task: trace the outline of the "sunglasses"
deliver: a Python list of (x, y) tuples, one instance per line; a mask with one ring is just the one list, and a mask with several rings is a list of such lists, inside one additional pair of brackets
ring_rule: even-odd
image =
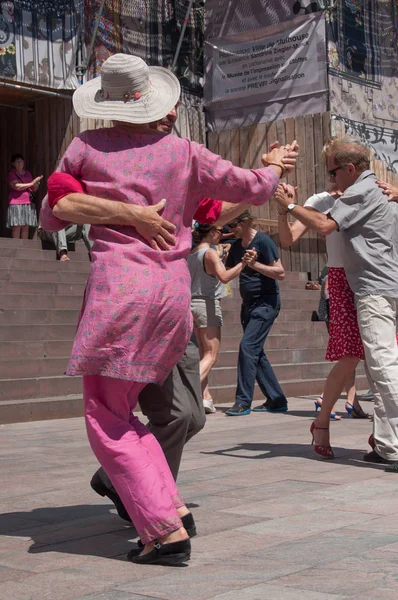
[(328, 171), (329, 176), (331, 177), (335, 177), (338, 170), (339, 170), (348, 165), (346, 164), (339, 166), (334, 169)]

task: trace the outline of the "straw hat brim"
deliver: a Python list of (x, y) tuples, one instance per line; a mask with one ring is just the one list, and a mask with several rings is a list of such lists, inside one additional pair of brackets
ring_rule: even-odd
[[(76, 113), (83, 118), (112, 120), (138, 124), (145, 124), (160, 120), (168, 114), (178, 102), (180, 95), (180, 85), (178, 80), (172, 72), (162, 67), (149, 67), (150, 88), (148, 93), (137, 99), (131, 98), (127, 100), (112, 100), (101, 95), (101, 80), (100, 76), (85, 83), (74, 91), (73, 98), (73, 103)], [(126, 88), (126, 93), (130, 91)]]

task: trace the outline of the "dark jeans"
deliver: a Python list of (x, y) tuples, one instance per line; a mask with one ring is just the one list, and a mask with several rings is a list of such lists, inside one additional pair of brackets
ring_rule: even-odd
[(242, 304), (241, 311), (241, 322), (244, 333), (240, 345), (238, 363), (238, 380), (236, 392), (236, 403), (250, 408), (252, 402), (256, 380), (262, 392), (267, 399), (267, 404), (270, 408), (286, 406), (287, 401), (273, 370), (263, 349), (265, 341), (280, 310), (280, 300), (278, 295), (263, 297), (261, 302), (250, 305)]

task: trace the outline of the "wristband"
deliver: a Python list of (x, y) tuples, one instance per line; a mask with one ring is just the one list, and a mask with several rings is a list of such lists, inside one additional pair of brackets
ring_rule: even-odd
[(268, 163), (267, 167), (268, 166), (276, 166), (280, 168), (281, 168), (282, 172), (280, 176), (281, 179), (284, 175), (285, 169), (283, 165), (279, 163)]

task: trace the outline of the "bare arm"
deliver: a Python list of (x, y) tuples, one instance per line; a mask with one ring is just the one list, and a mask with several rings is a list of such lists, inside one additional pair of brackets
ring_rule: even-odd
[(17, 181), (11, 181), (13, 182), (9, 182), (9, 186), (13, 189), (17, 191), (23, 191), (28, 189), (32, 187), (33, 183), (32, 182), (28, 183), (21, 183)]
[(296, 221), (292, 224), (288, 222), (288, 217), (287, 213), (278, 213), (278, 229), (280, 242), (282, 247), (287, 248), (291, 246), (308, 231), (308, 227), (299, 221)]
[(211, 275), (216, 275), (219, 280), (223, 283), (227, 283), (235, 278), (240, 275), (241, 271), (246, 265), (241, 262), (236, 265), (230, 269), (226, 270), (225, 266), (221, 261), (215, 250), (211, 249), (206, 252), (205, 257), (205, 262), (206, 272)]
[(306, 228), (317, 232), (323, 235), (327, 235), (338, 229), (337, 223), (326, 215), (317, 211), (307, 209), (297, 205), (292, 212), (295, 218), (299, 220)]
[(173, 235), (175, 231), (175, 225), (164, 219), (158, 213), (165, 207), (166, 199), (153, 206), (143, 207), (125, 203), (112, 201), (80, 193), (72, 193), (60, 199), (53, 209), (53, 215), (63, 221), (80, 225), (84, 224), (103, 225), (126, 225), (133, 226), (142, 237), (148, 241), (153, 248), (158, 249), (169, 250), (171, 245), (175, 245), (176, 241)]
[(18, 180), (12, 181), (9, 182), (9, 186), (13, 189), (17, 191), (23, 191), (29, 189), (33, 189), (31, 190), (36, 191), (38, 187), (43, 176), (39, 176), (41, 177), (37, 177), (30, 182), (28, 183), (22, 183)]
[(268, 265), (265, 265), (257, 261), (249, 264), (249, 267), (263, 275), (276, 280), (283, 280), (285, 277), (285, 271), (280, 259)]
[[(337, 223), (326, 215), (316, 210), (305, 208), (296, 204), (294, 208), (290, 213), (307, 228), (315, 231), (323, 235), (327, 235), (338, 229)], [(292, 195), (285, 190), (283, 186), (279, 186), (275, 193), (274, 197), (280, 207), (286, 211), (289, 204), (292, 203)]]

